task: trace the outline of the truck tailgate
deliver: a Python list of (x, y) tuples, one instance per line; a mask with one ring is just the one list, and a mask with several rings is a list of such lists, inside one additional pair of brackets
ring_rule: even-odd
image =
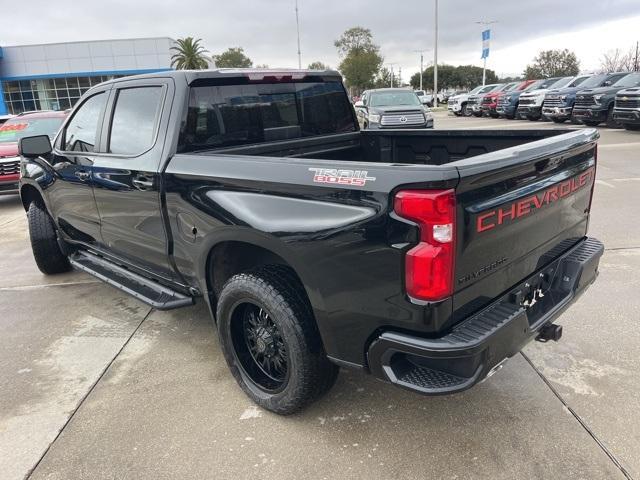
[(486, 305), (493, 299), (547, 264), (584, 238), (587, 232), (592, 191), (595, 180), (598, 132), (592, 129), (584, 129), (453, 163), (460, 173), (460, 182), (456, 190), (457, 209), (456, 258), (452, 321), (456, 322)]

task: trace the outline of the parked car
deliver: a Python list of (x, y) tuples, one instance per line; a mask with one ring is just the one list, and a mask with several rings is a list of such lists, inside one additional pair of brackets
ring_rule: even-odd
[(549, 90), (568, 88), (577, 86), (588, 78), (590, 75), (580, 75), (582, 76), (555, 78), (549, 79), (542, 84), (538, 89), (524, 93), (520, 96), (517, 114), (517, 118), (525, 118), (532, 121), (536, 121), (542, 118), (542, 110), (544, 106), (544, 99)]
[(467, 102), (467, 109), (471, 115), (478, 117), (482, 116), (481, 101), (485, 94), (492, 92), (501, 91), (505, 86), (505, 84), (492, 84), (487, 86), (475, 95), (469, 95)]
[(496, 113), (501, 117), (509, 119), (515, 119), (516, 114), (519, 103), (519, 99), (522, 93), (535, 90), (541, 86), (546, 80), (534, 80), (522, 90), (515, 89), (498, 97), (496, 109)]
[(543, 115), (549, 118), (556, 123), (562, 123), (571, 118), (577, 92), (581, 90), (611, 85), (629, 73), (627, 72), (616, 72), (614, 73), (606, 73), (593, 75), (577, 86), (551, 90), (545, 95), (543, 111)]
[(469, 116), (471, 113), (467, 106), (469, 96), (472, 96), (481, 93), (481, 91), (485, 89), (489, 90), (489, 88), (481, 85), (476, 87), (469, 92), (463, 93), (456, 95), (452, 96), (448, 99), (447, 106), (448, 111), (452, 113), (457, 116)]
[(529, 80), (527, 81), (509, 83), (502, 89), (485, 94), (481, 101), (481, 107), (483, 115), (489, 116), (493, 118), (498, 118), (499, 114), (497, 110), (498, 102), (503, 96), (511, 92), (524, 90), (527, 86), (533, 82), (533, 80)]
[(640, 130), (640, 88), (636, 87), (619, 91), (616, 95), (614, 107), (614, 120), (623, 125), (624, 128), (628, 130)]
[(361, 100), (355, 104), (358, 121), (362, 129), (433, 128), (433, 117), (429, 109), (420, 102), (419, 98), (412, 90), (401, 88), (382, 88), (363, 92)]
[(626, 75), (610, 86), (606, 86), (581, 90), (577, 93), (574, 108), (572, 113), (572, 117), (589, 126), (596, 126), (603, 122), (610, 128), (621, 128), (622, 126), (614, 117), (614, 105), (616, 94), (623, 90), (640, 86), (640, 71)]
[(77, 267), (161, 310), (186, 307), (202, 296), (216, 325), (220, 346), (233, 376), (248, 396), (265, 409), (286, 415), (307, 406), (332, 387), (340, 367), (356, 369), (415, 392), (431, 395), (461, 392), (484, 380), (532, 339), (559, 340), (563, 330), (553, 323), (596, 278), (604, 245), (587, 235), (595, 175), (598, 132), (593, 129), (504, 131), (360, 130), (339, 72), (223, 69), (210, 71), (170, 71), (111, 80), (91, 88), (79, 101), (51, 147), (48, 135), (20, 139), (23, 164), (20, 193), (27, 215), (35, 261), (42, 273), (51, 274)]
[(64, 112), (43, 111), (13, 116), (0, 126), (0, 194), (17, 193), (20, 173), (20, 159), (18, 153), (18, 143), (21, 138), (36, 135), (46, 135), (52, 139), (60, 127), (66, 115)]

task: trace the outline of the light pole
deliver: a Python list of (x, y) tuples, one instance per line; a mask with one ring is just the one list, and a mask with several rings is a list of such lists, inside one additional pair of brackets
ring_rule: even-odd
[(420, 53), (420, 71), (419, 86), (419, 90), (423, 90), (423, 52), (426, 50), (414, 50), (414, 52)]
[[(486, 27), (492, 24), (497, 23), (499, 22), (495, 20), (486, 21), (480, 20), (482, 21), (476, 21), (475, 23), (483, 26)], [(488, 57), (484, 56), (483, 61), (483, 78), (482, 83), (483, 87), (485, 85), (486, 77), (486, 62), (487, 58)]]
[(388, 65), (390, 68), (390, 87), (393, 88), (394, 75), (394, 71), (393, 68), (395, 64), (396, 63), (389, 63)]
[(298, 4), (298, 0), (296, 0), (295, 3), (296, 24), (297, 30), (297, 46), (298, 64), (298, 68), (301, 69), (301, 63), (302, 65), (301, 59), (300, 38), (299, 17)]
[(438, 0), (435, 0), (435, 31), (434, 54), (434, 99), (433, 104), (436, 108), (438, 105), (438, 63), (437, 59), (438, 45)]

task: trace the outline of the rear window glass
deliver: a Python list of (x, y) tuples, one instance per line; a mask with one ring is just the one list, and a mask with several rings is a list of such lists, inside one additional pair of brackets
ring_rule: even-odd
[(183, 152), (231, 146), (355, 131), (356, 127), (350, 103), (341, 82), (315, 82), (311, 83), (288, 83), (204, 86), (191, 87), (187, 115), (181, 132), (179, 151)]
[(16, 118), (9, 120), (5, 123), (0, 125), (0, 143), (15, 143), (24, 137), (40, 135), (47, 135), (52, 139), (58, 131), (64, 119), (63, 117), (56, 117), (54, 118)]

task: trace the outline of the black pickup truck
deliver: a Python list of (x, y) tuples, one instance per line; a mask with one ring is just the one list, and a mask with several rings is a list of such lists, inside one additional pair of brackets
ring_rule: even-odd
[(259, 405), (280, 414), (292, 413), (316, 399), (334, 384), (339, 366), (360, 369), (405, 388), (427, 395), (464, 391), (491, 374), (532, 339), (558, 340), (562, 327), (551, 323), (595, 280), (604, 245), (586, 236), (596, 171), (598, 133), (595, 129), (511, 131), (361, 130), (337, 71), (229, 70), (179, 71), (117, 79), (94, 87), (80, 100), (52, 144), (46, 135), (21, 139), (21, 196), (27, 215), (34, 257), (43, 274), (56, 274), (75, 266), (159, 309), (186, 307), (202, 296), (211, 312), (229, 368), (243, 390)]

